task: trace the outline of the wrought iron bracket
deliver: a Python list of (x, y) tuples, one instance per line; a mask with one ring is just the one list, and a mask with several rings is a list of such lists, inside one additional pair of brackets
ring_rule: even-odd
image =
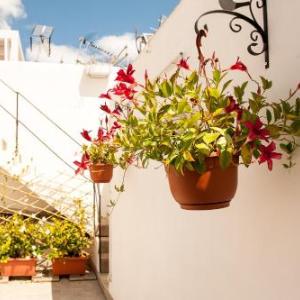
[[(219, 0), (219, 3), (222, 9), (223, 10), (215, 10), (204, 13), (196, 20), (195, 25), (195, 30), (198, 35), (201, 29), (199, 25), (200, 20), (205, 16), (215, 14), (224, 14), (229, 15), (233, 17), (228, 25), (233, 32), (238, 33), (244, 28), (238, 21), (243, 21), (251, 25), (253, 28), (250, 34), (251, 41), (247, 49), (250, 54), (256, 56), (264, 54), (265, 58), (265, 68), (269, 68), (269, 49), (268, 26), (267, 0), (251, 0), (244, 2), (240, 2), (238, 3), (233, 0)], [(259, 24), (254, 13), (254, 8), (262, 10), (263, 16), (263, 20), (262, 24)], [(235, 11), (236, 10), (243, 7), (248, 7), (249, 11), (249, 16), (243, 14)], [(263, 45), (261, 50), (257, 48), (259, 44), (259, 39), (261, 39)]]

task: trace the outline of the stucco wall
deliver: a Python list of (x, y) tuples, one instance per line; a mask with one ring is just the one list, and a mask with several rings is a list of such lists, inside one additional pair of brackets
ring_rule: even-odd
[[(248, 169), (240, 167), (238, 190), (230, 208), (212, 211), (185, 211), (180, 209), (171, 196), (163, 168), (154, 168), (155, 164), (146, 170), (129, 169), (126, 179), (126, 191), (122, 196), (111, 218), (111, 279), (110, 290), (115, 300), (200, 300), (296, 300), (300, 299), (300, 241), (299, 236), (300, 220), (299, 216), (300, 202), (298, 187), (300, 172), (300, 159), (298, 154), (294, 169), (287, 171), (276, 163), (274, 172), (270, 173), (265, 166), (253, 166)], [(224, 66), (231, 65), (238, 55), (247, 64), (252, 74), (256, 75), (261, 74), (273, 80), (274, 87), (270, 97), (285, 97), (290, 87), (296, 86), (300, 80), (300, 46), (299, 42), (300, 30), (298, 15), (300, 7), (299, 0), (287, 1), (274, 0), (269, 2), (270, 69), (265, 71), (263, 56), (255, 57), (249, 56), (245, 49), (249, 42), (248, 31), (236, 35), (228, 29), (229, 18), (225, 16), (211, 16), (206, 19), (210, 33), (205, 45), (206, 53), (216, 50)], [(200, 14), (212, 9), (219, 8), (217, 0), (183, 0), (151, 41), (149, 48), (140, 55), (135, 63), (138, 77), (142, 79), (144, 69), (148, 69), (149, 74), (153, 76), (168, 71), (168, 66), (181, 52), (190, 57), (190, 62), (196, 65), (195, 35), (193, 29), (194, 22)], [(114, 184), (119, 182), (120, 172), (115, 171)]]
[[(23, 94), (35, 105), (45, 113), (61, 127), (77, 140), (82, 141), (80, 133), (83, 128), (90, 130), (96, 130), (99, 123), (99, 116), (101, 112), (99, 108), (100, 101), (98, 96), (103, 90), (107, 83), (107, 79), (103, 78), (95, 79), (90, 78), (85, 74), (83, 66), (77, 65), (58, 64), (23, 62), (0, 62), (0, 78), (17, 91)], [(21, 120), (71, 165), (75, 157), (75, 152), (80, 151), (80, 147), (73, 143), (46, 120), (20, 97), (19, 106), (19, 116)], [(20, 125), (20, 133), (19, 137), (22, 150), (25, 156), (32, 156), (47, 168), (58, 168), (57, 159), (50, 153), (39, 143)], [(10, 147), (14, 148), (15, 121), (0, 109), (1, 123), (1, 128), (6, 130), (1, 130), (0, 138), (6, 139)], [(0, 82), (0, 103), (12, 113), (15, 115), (16, 96)], [(88, 95), (83, 91), (89, 91)], [(53, 162), (49, 164), (49, 159)]]

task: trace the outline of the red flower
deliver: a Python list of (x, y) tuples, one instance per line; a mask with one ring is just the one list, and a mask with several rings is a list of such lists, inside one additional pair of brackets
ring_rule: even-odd
[(114, 94), (118, 96), (124, 96), (126, 99), (131, 100), (133, 99), (134, 93), (136, 93), (136, 92), (133, 88), (127, 87), (127, 85), (123, 83), (119, 83), (121, 84), (116, 85), (113, 89)]
[(240, 58), (238, 58), (235, 64), (230, 67), (231, 70), (235, 70), (246, 71), (247, 73), (247, 67), (238, 59)]
[(107, 105), (105, 101), (105, 104), (100, 106), (100, 109), (109, 114), (111, 113), (111, 111)]
[(117, 129), (121, 128), (121, 126), (116, 120), (113, 124), (112, 129), (116, 130)]
[(118, 81), (125, 82), (131, 84), (135, 83), (135, 80), (132, 75), (135, 71), (130, 63), (127, 68), (126, 72), (122, 69), (119, 70), (117, 74), (117, 76), (115, 80)]
[(86, 153), (85, 152), (82, 156), (80, 163), (79, 161), (74, 161), (73, 163), (78, 167), (76, 171), (75, 172), (76, 176), (77, 174), (81, 174), (82, 175), (84, 171), (88, 168), (89, 162), (89, 155)]
[(105, 98), (111, 100), (112, 100), (110, 94), (109, 96), (109, 92), (105, 93), (100, 94), (99, 98)]
[(104, 133), (104, 131), (102, 127), (99, 127), (98, 132), (98, 141), (103, 141), (105, 136)]
[(268, 169), (271, 171), (273, 167), (273, 159), (281, 159), (282, 155), (281, 153), (274, 152), (274, 151), (276, 148), (276, 146), (274, 142), (273, 142), (266, 146), (261, 145), (259, 149), (261, 153), (259, 159), (259, 164), (261, 164), (265, 162), (267, 162), (268, 166)]
[(181, 68), (188, 70), (190, 69), (189, 65), (188, 65), (187, 61), (189, 58), (186, 59), (182, 58), (181, 59), (177, 64), (178, 67)]
[(83, 131), (81, 133), (82, 137), (86, 139), (88, 141), (92, 141), (92, 139), (89, 134), (90, 131), (84, 130), (83, 128)]
[(264, 140), (268, 142), (269, 132), (267, 129), (263, 128), (262, 129), (263, 124), (258, 117), (255, 122), (255, 123), (248, 121), (244, 123), (245, 127), (248, 128), (249, 132), (248, 133), (248, 139), (249, 141), (253, 141), (257, 139), (262, 140)]
[(118, 104), (116, 107), (112, 112), (112, 114), (119, 116), (121, 114), (122, 110), (120, 106)]
[(243, 111), (240, 107), (238, 103), (236, 101), (231, 95), (229, 98), (230, 102), (228, 106), (224, 108), (226, 113), (236, 112), (237, 114), (237, 120), (240, 121), (242, 117)]

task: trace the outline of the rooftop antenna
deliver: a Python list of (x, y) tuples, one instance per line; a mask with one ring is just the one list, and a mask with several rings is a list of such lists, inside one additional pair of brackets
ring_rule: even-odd
[(154, 35), (151, 33), (141, 33), (140, 35), (136, 29), (135, 33), (135, 37), (136, 47), (138, 54), (141, 53), (144, 48), (148, 43), (149, 39)]
[(148, 44), (149, 40), (153, 35), (161, 26), (165, 21), (168, 18), (164, 15), (161, 15), (158, 20), (158, 26), (156, 27), (150, 27), (150, 31), (151, 29), (152, 33), (143, 33), (139, 34), (137, 30), (135, 32), (135, 36), (136, 46), (138, 54), (141, 53), (145, 46)]
[(100, 44), (98, 40), (90, 40), (90, 35), (86, 35), (88, 36), (83, 36), (79, 38), (80, 44), (80, 48), (84, 48), (82, 47), (88, 48), (90, 47), (97, 50), (103, 54), (104, 54), (109, 58), (109, 62), (115, 66), (120, 66), (121, 62), (127, 57), (128, 57), (128, 47), (129, 46), (125, 45), (120, 52), (116, 55), (113, 53), (107, 50)]

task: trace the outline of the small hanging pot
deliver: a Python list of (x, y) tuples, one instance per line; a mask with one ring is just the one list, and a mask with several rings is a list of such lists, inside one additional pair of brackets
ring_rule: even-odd
[(179, 173), (172, 165), (165, 168), (168, 176), (169, 184), (171, 192), (174, 198), (180, 205), (182, 209), (193, 210), (208, 210), (228, 207), (232, 198), (234, 197), (237, 188), (238, 172), (238, 156), (233, 158), (233, 163), (227, 168), (224, 171), (220, 166), (218, 157), (208, 157), (205, 161), (206, 167), (206, 171), (201, 174), (195, 171), (184, 170), (183, 174)]
[(93, 182), (96, 183), (107, 183), (111, 181), (113, 173), (113, 165), (109, 164), (103, 164), (99, 163), (97, 164), (91, 164), (89, 167), (90, 172), (90, 176)]

